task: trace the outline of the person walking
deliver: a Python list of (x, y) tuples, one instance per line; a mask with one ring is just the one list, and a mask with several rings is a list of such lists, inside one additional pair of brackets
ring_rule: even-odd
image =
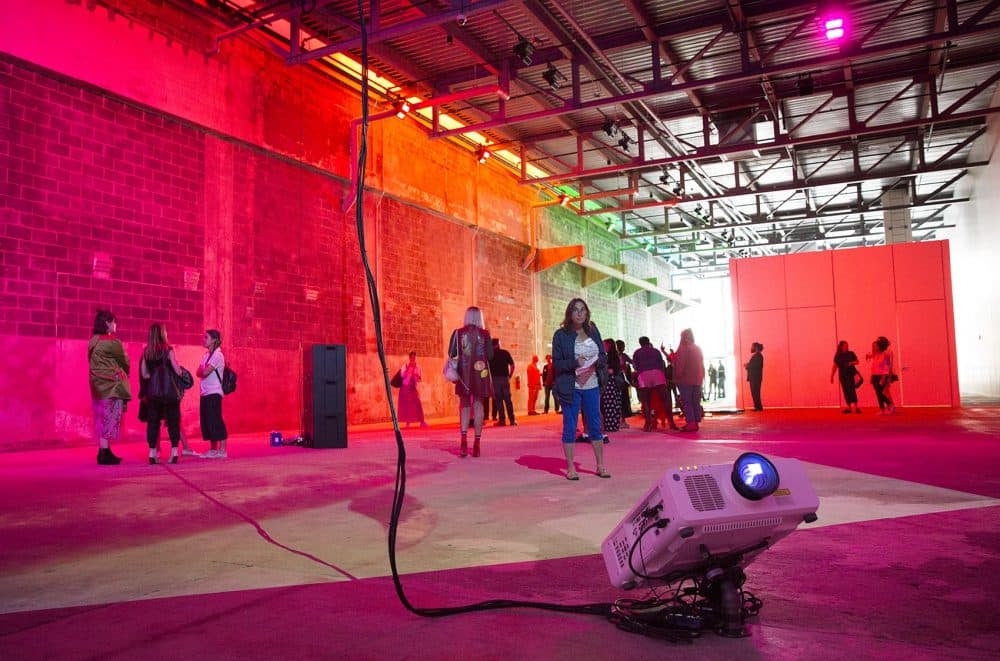
[(871, 383), (875, 392), (880, 409), (882, 415), (890, 415), (895, 413), (895, 406), (891, 397), (890, 390), (891, 383), (895, 380), (894, 361), (894, 353), (889, 349), (890, 343), (885, 336), (880, 336), (873, 342), (871, 353), (866, 355), (871, 371)]
[(123, 459), (111, 452), (111, 441), (119, 441), (122, 419), (128, 403), (132, 398), (129, 382), (130, 363), (121, 342), (116, 336), (116, 316), (109, 310), (98, 309), (95, 317), (91, 337), (88, 343), (88, 369), (95, 437), (100, 448), (96, 457), (98, 465), (118, 465)]
[(422, 371), (416, 360), (417, 355), (415, 351), (410, 351), (408, 358), (408, 362), (400, 368), (400, 374), (402, 381), (399, 391), (397, 402), (398, 418), (400, 422), (404, 422), (407, 429), (411, 423), (418, 423), (422, 427), (427, 427), (417, 386), (422, 380)]
[(552, 355), (546, 355), (546, 364), (542, 370), (542, 381), (545, 392), (544, 413), (549, 414), (550, 395), (552, 398), (555, 413), (560, 413), (560, 404), (558, 395), (553, 396), (553, 389), (555, 381), (555, 373), (552, 364)]
[(159, 438), (161, 423), (165, 420), (171, 445), (170, 464), (178, 464), (178, 447), (181, 436), (181, 417), (180, 404), (183, 389), (178, 386), (175, 375), (180, 373), (181, 367), (177, 361), (174, 351), (168, 340), (165, 327), (157, 322), (149, 327), (148, 340), (140, 360), (140, 375), (146, 384), (144, 389), (147, 414), (146, 427), (146, 438), (149, 449), (149, 464), (157, 464), (159, 460)]
[(602, 478), (611, 478), (604, 464), (604, 446), (599, 402), (600, 386), (606, 379), (606, 354), (599, 330), (591, 320), (589, 307), (581, 298), (574, 298), (569, 302), (560, 328), (555, 332), (552, 341), (555, 376), (555, 391), (562, 405), (563, 427), (561, 439), (567, 463), (566, 480), (580, 480), (573, 463), (576, 439), (576, 425), (582, 407), (588, 433), (595, 456), (598, 476)]
[(228, 457), (227, 450), (228, 432), (224, 421), (222, 409), (223, 398), (222, 377), (225, 366), (225, 358), (221, 350), (221, 335), (218, 330), (210, 329), (204, 334), (203, 345), (207, 350), (197, 370), (197, 376), (201, 379), (200, 390), (199, 414), (202, 438), (210, 443), (210, 448), (202, 457), (213, 459), (224, 459)]
[(679, 390), (686, 423), (681, 431), (691, 432), (698, 431), (702, 410), (700, 402), (701, 398), (700, 390), (705, 376), (704, 360), (702, 351), (695, 341), (692, 329), (684, 329), (681, 333), (679, 346), (673, 354), (673, 379)]
[(833, 360), (833, 366), (830, 377), (831, 384), (833, 383), (834, 375), (838, 374), (846, 406), (842, 413), (848, 414), (852, 412), (852, 405), (854, 412), (860, 414), (856, 389), (859, 384), (858, 379), (860, 375), (857, 369), (858, 359), (855, 353), (849, 350), (849, 345), (847, 341), (839, 341)]
[(462, 327), (454, 330), (449, 341), (448, 357), (457, 361), (456, 371), (458, 379), (455, 383), (455, 392), (459, 399), (460, 415), (460, 456), (465, 458), (468, 454), (467, 434), (471, 419), (474, 431), (473, 457), (480, 457), (484, 410), (483, 400), (493, 396), (493, 381), (490, 375), (489, 361), (493, 356), (493, 344), (489, 332), (485, 330), (482, 312), (479, 307), (471, 306), (465, 312)]
[(753, 341), (751, 349), (751, 357), (745, 365), (748, 380), (755, 411), (763, 411), (761, 399), (761, 389), (763, 374), (763, 359), (762, 352), (764, 348), (763, 344)]

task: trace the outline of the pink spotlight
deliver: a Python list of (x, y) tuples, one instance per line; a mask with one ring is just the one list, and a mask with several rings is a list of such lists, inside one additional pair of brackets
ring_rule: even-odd
[(837, 16), (828, 16), (823, 19), (824, 32), (827, 40), (835, 41), (845, 37), (845, 21), (843, 17)]

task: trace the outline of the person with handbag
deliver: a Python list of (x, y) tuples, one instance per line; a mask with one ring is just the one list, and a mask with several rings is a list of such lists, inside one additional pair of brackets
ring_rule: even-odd
[(875, 392), (880, 409), (880, 415), (890, 415), (895, 413), (895, 407), (890, 392), (891, 383), (899, 378), (895, 376), (894, 363), (894, 353), (889, 349), (890, 343), (885, 336), (879, 336), (872, 344), (872, 351), (865, 356), (870, 365), (871, 373), (871, 383)]
[(838, 374), (846, 406), (842, 413), (848, 414), (852, 412), (852, 406), (855, 413), (860, 414), (856, 389), (859, 384), (856, 380), (856, 376), (860, 376), (856, 367), (859, 361), (855, 353), (849, 350), (849, 345), (847, 341), (839, 341), (835, 354), (830, 379), (832, 385), (834, 374)]
[(210, 448), (202, 457), (213, 459), (227, 459), (226, 443), (228, 435), (222, 412), (223, 390), (222, 377), (226, 363), (221, 348), (221, 335), (218, 330), (208, 329), (204, 335), (203, 346), (208, 350), (200, 363), (196, 373), (201, 380), (199, 409), (202, 438), (210, 443)]
[(95, 435), (99, 446), (96, 462), (101, 465), (117, 465), (123, 460), (111, 451), (110, 443), (120, 438), (121, 421), (128, 402), (132, 397), (128, 380), (130, 364), (122, 343), (116, 336), (116, 316), (108, 310), (99, 309), (96, 314), (91, 338), (88, 344), (89, 385), (91, 393)]
[(146, 438), (149, 449), (149, 464), (157, 464), (159, 460), (159, 437), (161, 422), (165, 420), (171, 444), (170, 464), (178, 464), (178, 447), (180, 440), (180, 403), (184, 387), (178, 381), (182, 368), (178, 363), (173, 349), (169, 343), (166, 330), (162, 324), (154, 323), (149, 328), (148, 341), (143, 351), (140, 363), (140, 377), (143, 382), (140, 389), (146, 411)]
[(608, 378), (606, 352), (598, 327), (591, 321), (589, 308), (586, 302), (579, 298), (574, 298), (568, 304), (562, 324), (554, 334), (552, 341), (553, 364), (555, 372), (555, 391), (562, 405), (563, 427), (561, 439), (567, 463), (566, 480), (579, 480), (574, 462), (577, 422), (582, 408), (587, 432), (595, 455), (598, 477), (610, 478), (604, 462), (604, 445), (599, 401), (601, 387), (606, 387)]
[(427, 427), (421, 402), (417, 388), (417, 384), (422, 381), (422, 371), (416, 360), (416, 351), (410, 351), (408, 362), (399, 369), (400, 381), (397, 408), (399, 421), (404, 422), (407, 429), (411, 423), (419, 423), (421, 427)]
[(473, 457), (480, 457), (484, 413), (483, 400), (494, 395), (489, 362), (494, 357), (492, 339), (489, 332), (485, 330), (482, 312), (479, 307), (469, 306), (465, 313), (462, 327), (454, 330), (449, 341), (445, 372), (446, 378), (455, 383), (455, 392), (459, 399), (460, 415), (460, 457), (468, 456), (467, 434), (471, 419), (474, 429)]

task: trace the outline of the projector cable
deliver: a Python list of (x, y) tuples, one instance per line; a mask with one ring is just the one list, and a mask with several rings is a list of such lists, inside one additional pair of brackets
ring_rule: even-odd
[(611, 603), (596, 603), (573, 605), (502, 599), (485, 601), (465, 606), (428, 608), (415, 607), (406, 597), (401, 583), (396, 560), (396, 543), (398, 526), (404, 500), (406, 480), (406, 450), (392, 397), (382, 333), (382, 323), (377, 285), (367, 255), (365, 244), (364, 215), (364, 181), (367, 153), (367, 139), (369, 94), (368, 31), (364, 14), (364, 0), (358, 0), (359, 26), (361, 38), (361, 116), (355, 197), (355, 223), (371, 308), (378, 356), (383, 375), (383, 383), (389, 404), (397, 449), (397, 465), (393, 498), (388, 531), (388, 553), (395, 591), (402, 604), (413, 613), (426, 617), (439, 617), (470, 612), (508, 608), (529, 608), (610, 617), (612, 607)]

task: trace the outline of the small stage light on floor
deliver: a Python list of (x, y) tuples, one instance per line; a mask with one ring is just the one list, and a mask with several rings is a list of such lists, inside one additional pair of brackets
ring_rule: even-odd
[(611, 583), (627, 591), (643, 585), (673, 584), (669, 598), (641, 601), (642, 607), (631, 607), (633, 600), (618, 601), (611, 618), (622, 629), (667, 637), (697, 630), (714, 630), (724, 636), (745, 636), (744, 617), (756, 614), (762, 603), (742, 588), (746, 578), (744, 568), (764, 551), (795, 530), (801, 522), (815, 522), (819, 501), (802, 464), (794, 459), (771, 460), (757, 453), (747, 452), (730, 464), (679, 467), (664, 474), (602, 543), (602, 553)]

